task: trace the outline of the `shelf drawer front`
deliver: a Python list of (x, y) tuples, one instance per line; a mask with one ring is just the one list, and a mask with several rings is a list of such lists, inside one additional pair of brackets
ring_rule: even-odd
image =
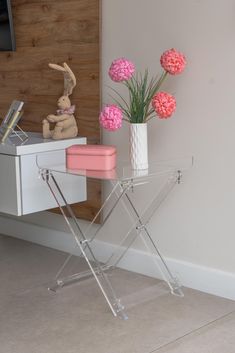
[(20, 178), (20, 174), (19, 157), (12, 156), (0, 154), (0, 212), (18, 216), (22, 214), (21, 203), (21, 197)]
[[(46, 210), (56, 207), (58, 207), (46, 184), (40, 177), (38, 167), (36, 163), (37, 154), (33, 154), (31, 155), (25, 155), (20, 157), (21, 181), (22, 203), (22, 213), (23, 215)], [(70, 204), (87, 200), (86, 199), (86, 178), (58, 173), (55, 175), (56, 179), (64, 194), (67, 200)], [(58, 150), (58, 151), (48, 152), (38, 154), (38, 160), (40, 160), (40, 164), (45, 165), (65, 163), (65, 150)]]

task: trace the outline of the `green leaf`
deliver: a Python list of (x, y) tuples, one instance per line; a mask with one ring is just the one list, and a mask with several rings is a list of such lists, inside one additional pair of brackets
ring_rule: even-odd
[(147, 68), (143, 74), (136, 73), (130, 80), (121, 83), (128, 89), (129, 97), (129, 103), (120, 95), (118, 91), (117, 91), (111, 87), (111, 88), (119, 98), (120, 100), (113, 99), (123, 111), (131, 123), (142, 123), (150, 120), (155, 115), (155, 111), (151, 106), (151, 102), (153, 97), (157, 92), (165, 79), (168, 73), (164, 71), (159, 78), (157, 77), (151, 78), (149, 81), (149, 73)]

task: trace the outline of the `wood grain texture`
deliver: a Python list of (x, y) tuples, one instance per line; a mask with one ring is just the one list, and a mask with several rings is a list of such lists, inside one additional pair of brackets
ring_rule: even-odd
[[(60, 64), (64, 62), (68, 63), (77, 78), (77, 85), (71, 98), (72, 103), (76, 105), (76, 116), (80, 136), (86, 136), (89, 143), (100, 143), (100, 129), (98, 120), (100, 105), (100, 87), (99, 76), (100, 60), (99, 44), (100, 0), (12, 0), (12, 7), (17, 50), (13, 52), (0, 52), (1, 65), (0, 70), (1, 89), (0, 94), (0, 117), (5, 115), (12, 100), (16, 99), (25, 101), (24, 116), (21, 121), (21, 127), (28, 131), (41, 132), (41, 122), (48, 114), (55, 113), (57, 99), (63, 92), (63, 75), (47, 67), (49, 62)], [(100, 206), (101, 200), (101, 184), (97, 181), (88, 181), (88, 201), (79, 205), (74, 205), (73, 208), (77, 216), (90, 220)]]

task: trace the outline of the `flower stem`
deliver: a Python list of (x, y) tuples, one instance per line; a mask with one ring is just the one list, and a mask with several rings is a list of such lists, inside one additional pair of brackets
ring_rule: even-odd
[[(151, 98), (151, 101), (154, 95), (155, 95), (166, 78), (168, 73), (167, 71), (163, 71), (163, 72), (156, 84), (153, 90), (153, 92), (150, 98)], [(145, 116), (145, 120), (144, 118), (143, 122), (146, 123), (150, 120), (149, 117), (152, 113), (152, 111), (151, 111)], [(149, 102), (150, 104), (150, 101)]]
[(164, 71), (161, 76), (158, 82), (157, 89), (158, 90), (166, 78), (168, 73), (167, 71)]
[(145, 121), (145, 123), (149, 122), (149, 121), (155, 117), (156, 116), (152, 116), (148, 117)]

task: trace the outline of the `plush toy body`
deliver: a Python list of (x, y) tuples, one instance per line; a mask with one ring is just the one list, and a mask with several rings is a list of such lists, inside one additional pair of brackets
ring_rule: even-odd
[[(46, 138), (59, 139), (76, 137), (78, 133), (77, 123), (74, 116), (75, 106), (71, 104), (69, 97), (72, 93), (73, 89), (76, 85), (76, 79), (73, 73), (66, 63), (64, 63), (63, 67), (55, 64), (49, 64), (50, 67), (57, 70), (62, 71), (64, 75), (64, 95), (58, 99), (57, 103), (58, 109), (56, 115), (52, 114), (48, 115), (46, 119), (43, 120), (43, 137)], [(55, 123), (54, 129), (50, 130), (50, 123)]]

